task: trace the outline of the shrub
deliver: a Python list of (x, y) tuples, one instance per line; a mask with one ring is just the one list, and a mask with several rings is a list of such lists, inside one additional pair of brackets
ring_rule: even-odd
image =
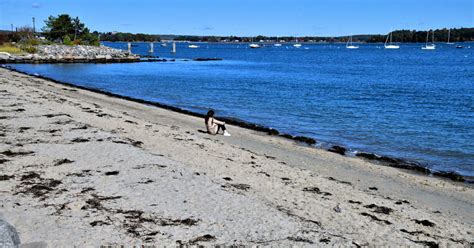
[(65, 35), (63, 39), (63, 44), (65, 45), (69, 45), (69, 46), (74, 44), (72, 43), (70, 37), (67, 35)]
[(34, 46), (30, 45), (26, 43), (22, 43), (24, 44), (21, 44), (19, 48), (23, 51), (29, 53), (35, 53), (37, 52), (37, 48)]

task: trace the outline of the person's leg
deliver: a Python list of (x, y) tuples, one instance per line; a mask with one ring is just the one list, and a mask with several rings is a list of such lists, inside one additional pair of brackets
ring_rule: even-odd
[(218, 124), (218, 127), (217, 132), (218, 134), (221, 129), (224, 133), (226, 129), (225, 126), (225, 125)]

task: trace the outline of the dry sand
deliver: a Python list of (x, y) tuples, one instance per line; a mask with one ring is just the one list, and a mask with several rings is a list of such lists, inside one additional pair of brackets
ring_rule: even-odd
[(184, 244), (217, 245), (253, 245), (279, 247), (350, 246), (373, 246), (384, 245), (473, 247), (474, 243), (474, 193), (471, 187), (375, 164), (296, 144), (292, 141), (246, 129), (229, 126), (232, 137), (212, 136), (199, 131), (204, 129), (203, 120), (174, 112), (65, 86), (0, 68), (0, 215), (18, 229), (22, 243), (42, 242), (50, 247), (153, 244), (162, 246)]

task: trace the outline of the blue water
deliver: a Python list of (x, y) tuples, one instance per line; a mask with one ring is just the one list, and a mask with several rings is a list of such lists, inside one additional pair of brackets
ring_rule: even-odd
[[(361, 45), (359, 50), (346, 50), (344, 45), (330, 44), (305, 45), (299, 49), (288, 46), (250, 49), (244, 44), (200, 44), (200, 49), (189, 49), (186, 44), (178, 44), (177, 53), (173, 56), (169, 51), (171, 47), (160, 47), (155, 43), (155, 55), (170, 58), (220, 57), (224, 61), (197, 62), (180, 60), (164, 63), (13, 65), (17, 69), (50, 77), (83, 86), (96, 88), (124, 95), (173, 105), (204, 114), (210, 108), (216, 109), (218, 116), (229, 116), (275, 128), (285, 133), (315, 137), (319, 141), (347, 146), (356, 151), (363, 151), (419, 161), (436, 170), (452, 170), (468, 176), (474, 176), (474, 43), (467, 43), (465, 49), (457, 49), (453, 46), (441, 44), (433, 51), (420, 50), (422, 44), (402, 44), (400, 50), (386, 50), (377, 45)], [(131, 49), (136, 53), (146, 54), (149, 45), (137, 42), (138, 46)], [(125, 49), (127, 43), (104, 43), (108, 46)]]

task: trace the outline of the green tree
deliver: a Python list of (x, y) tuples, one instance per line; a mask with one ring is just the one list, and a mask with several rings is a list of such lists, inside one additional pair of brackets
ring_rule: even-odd
[(74, 34), (75, 30), (74, 22), (70, 16), (66, 14), (62, 14), (57, 17), (51, 16), (47, 17), (49, 18), (45, 21), (45, 26), (43, 29), (43, 31), (47, 36), (50, 40), (59, 40), (64, 38), (64, 36)]

